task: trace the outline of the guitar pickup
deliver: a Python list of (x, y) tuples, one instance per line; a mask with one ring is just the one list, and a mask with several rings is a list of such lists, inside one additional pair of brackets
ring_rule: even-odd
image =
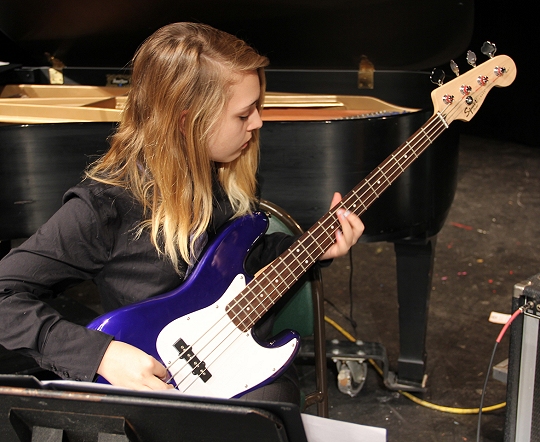
[(179, 339), (174, 345), (178, 352), (179, 352), (180, 358), (185, 360), (192, 368), (192, 374), (198, 376), (202, 381), (206, 383), (213, 375), (206, 369), (206, 363), (202, 361), (196, 356), (192, 350), (192, 347), (187, 345), (183, 339)]

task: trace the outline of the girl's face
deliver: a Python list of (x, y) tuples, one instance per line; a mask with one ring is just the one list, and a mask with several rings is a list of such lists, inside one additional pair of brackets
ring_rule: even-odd
[(239, 157), (243, 149), (247, 147), (248, 143), (252, 136), (252, 131), (262, 127), (262, 122), (257, 108), (257, 104), (260, 98), (260, 84), (257, 72), (253, 71), (238, 76), (238, 81), (231, 86), (231, 97), (222, 116), (219, 118), (218, 123), (209, 140), (209, 148), (210, 158), (216, 162), (227, 163), (232, 161)]

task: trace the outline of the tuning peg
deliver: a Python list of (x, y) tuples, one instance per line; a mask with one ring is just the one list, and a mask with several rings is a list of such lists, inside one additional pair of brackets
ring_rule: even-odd
[(430, 77), (430, 79), (432, 83), (437, 85), (440, 86), (442, 85), (445, 77), (445, 73), (442, 69), (436, 68), (434, 68)]
[(457, 76), (459, 76), (459, 67), (455, 61), (453, 60), (451, 60), (450, 63), (450, 67), (453, 73)]
[(476, 67), (476, 59), (477, 61), (476, 55), (474, 52), (469, 50), (470, 51), (467, 51), (466, 59), (468, 64), (474, 67)]
[(481, 49), (482, 53), (492, 59), (497, 49), (495, 44), (488, 41), (485, 41)]

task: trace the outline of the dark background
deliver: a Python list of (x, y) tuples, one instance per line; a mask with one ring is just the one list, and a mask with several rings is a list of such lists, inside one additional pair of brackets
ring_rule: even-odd
[(430, 70), (439, 66), (444, 68), (448, 79), (454, 78), (448, 66), (449, 59), (456, 59), (462, 72), (466, 70), (465, 54), (468, 49), (476, 51), (479, 63), (486, 58), (479, 52), (482, 44), (486, 39), (497, 44), (499, 52), (510, 55), (517, 64), (518, 76), (511, 88), (494, 92), (484, 105), (482, 113), (463, 129), (467, 132), (512, 140), (531, 145), (540, 145), (535, 127), (539, 114), (532, 98), (537, 95), (533, 75), (538, 62), (532, 43), (533, 25), (532, 10), (523, 4), (518, 8), (500, 0), (495, 0), (486, 4), (470, 0), (437, 2), (425, 0), (250, 0), (217, 1), (213, 0), (185, 1), (159, 0), (88, 0), (84, 1), (62, 0), (50, 3), (39, 0), (3, 0), (0, 5), (0, 60), (32, 66), (48, 65), (47, 52), (69, 66), (125, 67), (139, 44), (156, 29), (168, 23), (178, 21), (195, 21), (204, 22), (239, 36), (270, 58), (272, 68), (340, 69), (357, 70), (361, 56), (365, 54), (373, 63), (376, 70)]

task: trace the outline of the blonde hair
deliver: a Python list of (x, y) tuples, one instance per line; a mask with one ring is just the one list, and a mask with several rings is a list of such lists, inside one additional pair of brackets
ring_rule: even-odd
[(210, 222), (212, 213), (212, 168), (217, 166), (218, 178), (228, 197), (236, 217), (251, 212), (255, 196), (259, 149), (259, 131), (254, 131), (248, 146), (237, 159), (231, 162), (214, 165), (209, 156), (208, 147), (209, 138), (230, 98), (228, 91), (240, 74), (256, 71), (260, 79), (261, 99), (257, 106), (260, 113), (265, 89), (264, 68), (269, 61), (240, 39), (206, 25), (191, 23), (174, 23), (161, 28), (146, 40), (135, 54), (132, 64), (132, 85), (118, 130), (112, 138), (110, 150), (89, 169), (87, 176), (98, 181), (128, 189), (144, 208), (145, 218), (139, 228), (139, 233), (148, 228), (153, 243), (158, 251), (170, 258), (176, 270), (180, 274), (180, 260), (190, 262), (190, 250), (197, 238), (205, 232)]

